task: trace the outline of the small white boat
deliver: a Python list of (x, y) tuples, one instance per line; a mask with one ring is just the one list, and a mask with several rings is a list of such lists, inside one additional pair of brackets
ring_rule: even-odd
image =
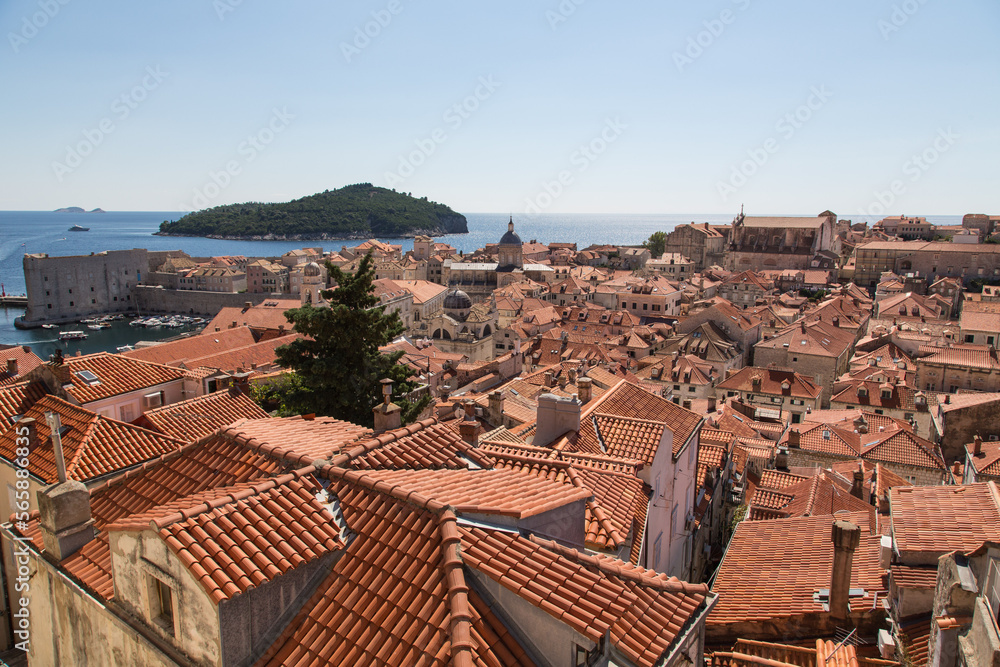
[(124, 352), (131, 351), (135, 348), (131, 345), (122, 345), (124, 346), (119, 346), (115, 349), (120, 353)]
[(89, 336), (85, 332), (77, 330), (72, 331), (64, 331), (59, 334), (59, 340), (80, 340), (85, 339)]
[(56, 329), (58, 325), (52, 324), (44, 324), (43, 323), (42, 328), (47, 329)]

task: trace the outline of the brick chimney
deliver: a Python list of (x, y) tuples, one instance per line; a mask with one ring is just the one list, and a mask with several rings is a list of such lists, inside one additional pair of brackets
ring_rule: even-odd
[(584, 377), (579, 379), (577, 383), (578, 391), (578, 397), (582, 405), (589, 403), (592, 398), (592, 378)]
[(787, 442), (788, 446), (796, 448), (800, 447), (801, 441), (801, 434), (798, 428), (793, 428), (789, 430)]
[(45, 551), (57, 561), (61, 561), (76, 552), (95, 537), (90, 502), (90, 494), (85, 485), (78, 481), (67, 479), (66, 467), (60, 437), (61, 424), (58, 413), (46, 413), (46, 419), (51, 429), (55, 460), (59, 482), (39, 490), (37, 494), (37, 500), (40, 514), (39, 521)]
[(558, 397), (552, 394), (542, 394), (538, 399), (536, 417), (536, 431), (532, 444), (541, 447), (547, 446), (561, 436), (570, 431), (579, 431), (582, 402), (576, 397), (569, 398), (563, 397)]
[(860, 538), (861, 532), (859, 526), (847, 521), (834, 521), (832, 528), (832, 539), (834, 546), (834, 553), (829, 598), (829, 608), (832, 618), (845, 621), (850, 615), (849, 596), (853, 559), (856, 550), (860, 544)]
[(801, 320), (800, 321), (800, 328), (802, 333), (806, 333), (806, 324), (804, 320), (805, 319)]
[(551, 371), (546, 371), (544, 374), (544, 386), (549, 388), (554, 387), (556, 383), (554, 375)]
[(488, 400), (489, 422), (495, 427), (503, 426), (503, 409), (505, 399), (501, 391), (494, 391), (489, 394)]
[(973, 442), (974, 446), (974, 456), (978, 457), (982, 456), (982, 439), (979, 434), (975, 434)]
[(378, 434), (401, 427), (401, 408), (397, 405), (391, 402), (392, 387), (393, 383), (391, 379), (383, 379), (381, 382), (383, 397), (383, 404), (378, 405), (373, 409), (374, 417), (374, 432)]
[(64, 386), (72, 383), (71, 374), (69, 369), (64, 362), (64, 358), (60, 349), (56, 349), (47, 364), (60, 386)]
[(863, 464), (860, 460), (858, 463), (858, 469), (853, 472), (853, 481), (851, 491), (851, 495), (857, 498), (867, 501), (864, 486), (864, 471)]
[(16, 358), (9, 358), (7, 361), (7, 374), (13, 376), (17, 376), (19, 371), (18, 366), (18, 362)]
[(469, 400), (464, 402), (464, 408), (465, 416), (463, 420), (459, 425), (459, 433), (463, 441), (473, 446), (477, 446), (480, 429), (480, 425), (475, 416), (476, 405), (473, 401)]

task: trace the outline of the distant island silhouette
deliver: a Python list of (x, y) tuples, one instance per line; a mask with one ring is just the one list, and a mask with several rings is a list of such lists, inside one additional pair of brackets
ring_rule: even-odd
[[(86, 210), (80, 207), (66, 207), (64, 208), (57, 209), (53, 212), (62, 213), (88, 213)], [(89, 211), (89, 213), (105, 213), (104, 209), (98, 208)]]

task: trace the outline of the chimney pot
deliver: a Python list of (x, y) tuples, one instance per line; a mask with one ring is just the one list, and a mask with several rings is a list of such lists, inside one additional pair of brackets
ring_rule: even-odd
[(867, 500), (864, 496), (864, 474), (863, 463), (859, 461), (858, 466), (858, 470), (855, 471), (853, 475), (853, 482), (851, 490), (851, 495), (863, 500)]
[(578, 395), (579, 401), (583, 404), (589, 403), (592, 398), (592, 378), (584, 377), (579, 379), (577, 383), (578, 389)]
[(982, 437), (977, 433), (974, 437), (974, 456), (978, 457), (982, 455)]
[(14, 376), (18, 376), (18, 362), (16, 358), (9, 358), (7, 361), (7, 371), (8, 375)]
[(801, 433), (798, 428), (794, 428), (789, 430), (788, 437), (788, 446), (797, 448), (800, 447), (801, 441)]
[(91, 514), (90, 494), (85, 485), (78, 481), (73, 480), (51, 485), (40, 490), (37, 495), (39, 511), (39, 523), (45, 550), (57, 561), (61, 561), (76, 552), (94, 538), (93, 520)]
[(849, 593), (854, 553), (860, 544), (861, 529), (856, 525), (847, 521), (835, 521), (832, 526), (832, 539), (834, 546), (834, 555), (829, 598), (829, 608), (831, 615), (834, 619), (846, 620), (850, 615), (849, 600)]

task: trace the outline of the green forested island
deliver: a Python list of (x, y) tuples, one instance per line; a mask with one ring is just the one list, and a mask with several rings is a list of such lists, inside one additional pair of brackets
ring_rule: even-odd
[(468, 232), (466, 218), (445, 205), (366, 183), (361, 183), (304, 197), (285, 203), (248, 203), (219, 206), (187, 214), (176, 221), (162, 222), (158, 236), (193, 236), (228, 239), (352, 239), (378, 237), (385, 238), (411, 237), (419, 234), (438, 235)]

